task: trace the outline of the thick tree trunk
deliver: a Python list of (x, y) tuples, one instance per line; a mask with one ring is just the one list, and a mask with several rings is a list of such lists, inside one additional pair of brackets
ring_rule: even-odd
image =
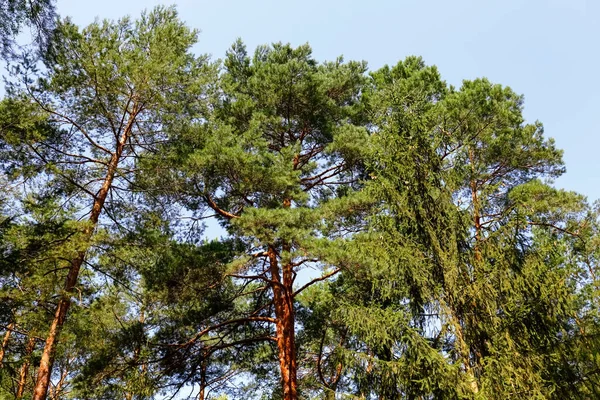
[(2, 345), (0, 349), (0, 369), (1, 367), (2, 369), (4, 356), (7, 348), (10, 337), (15, 326), (15, 322), (11, 322), (8, 326), (2, 342)]
[(268, 253), (274, 300), (276, 320), (276, 334), (279, 358), (283, 395), (284, 400), (297, 400), (297, 373), (295, 339), (295, 319), (293, 303), (293, 270), (290, 264), (284, 265), (282, 273), (283, 279), (281, 279), (279, 266), (276, 253), (274, 247), (269, 246)]
[[(76, 284), (80, 268), (84, 260), (85, 252), (81, 251), (73, 261), (64, 286), (64, 294), (59, 301), (55, 313), (46, 341), (39, 367), (33, 399), (36, 400), (45, 400), (47, 393), (51, 375), (54, 358), (56, 343), (61, 329), (66, 318), (67, 312), (71, 304), (70, 296)], [(85, 234), (89, 236), (87, 228)]]
[(25, 352), (24, 362), (20, 369), (19, 380), (17, 389), (15, 397), (16, 400), (20, 400), (23, 396), (27, 382), (28, 373), (29, 371), (30, 361), (29, 357), (30, 357), (35, 347), (35, 338), (30, 337), (27, 344)]
[[(71, 296), (77, 283), (79, 272), (85, 259), (87, 249), (79, 252), (77, 256), (71, 261), (71, 266), (64, 285), (63, 294), (60, 299), (56, 308), (55, 315), (50, 328), (40, 362), (34, 393), (32, 400), (45, 400), (47, 395), (49, 385), (51, 376), (55, 353), (56, 343), (70, 307), (71, 303)], [(130, 116), (127, 125), (116, 146), (116, 151), (112, 154), (102, 186), (95, 196), (89, 220), (90, 223), (83, 233), (86, 239), (90, 239), (97, 224), (103, 207), (114, 178), (123, 150), (128, 139), (134, 123), (137, 112), (135, 105), (134, 110)]]
[[(55, 313), (46, 341), (40, 362), (33, 400), (45, 400), (47, 393), (51, 375), (55, 352), (56, 342), (66, 318), (68, 310), (71, 304), (71, 295), (75, 287), (81, 267), (85, 259), (86, 251), (80, 251), (75, 259), (72, 260), (70, 269), (64, 285), (64, 292), (58, 303)], [(98, 193), (94, 202), (90, 218), (91, 226), (85, 229), (83, 234), (89, 239), (97, 222), (113, 178), (115, 172), (109, 170), (110, 174), (107, 176), (101, 189)]]

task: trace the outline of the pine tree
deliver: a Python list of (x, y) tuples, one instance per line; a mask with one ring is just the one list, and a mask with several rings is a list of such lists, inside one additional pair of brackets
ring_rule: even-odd
[(61, 295), (47, 337), (40, 364), (34, 399), (45, 399), (48, 390), (57, 342), (78, 283), (79, 275), (98, 224), (118, 226), (122, 223), (122, 206), (134, 199), (129, 185), (139, 154), (149, 151), (162, 139), (164, 127), (175, 118), (197, 113), (199, 106), (198, 97), (202, 95), (204, 78), (209, 70), (205, 57), (195, 57), (188, 51), (196, 40), (196, 33), (182, 24), (173, 8), (158, 8), (134, 22), (127, 18), (114, 22), (96, 22), (81, 31), (67, 19), (57, 26), (58, 37), (52, 49), (53, 57), (46, 70), (38, 71), (32, 57), (24, 53), (13, 69), (18, 81), (9, 88), (10, 97), (5, 103), (12, 121), (3, 138), (12, 153), (8, 166), (16, 178), (18, 172), (29, 175), (26, 184), (42, 184), (61, 192), (66, 206), (76, 208), (79, 215), (87, 216), (88, 222), (78, 235), (81, 246), (74, 254), (64, 254), (65, 260), (70, 259)]
[[(156, 165), (171, 166), (153, 185), (170, 189), (171, 195), (198, 218), (213, 214), (233, 238), (244, 247), (229, 267), (229, 277), (243, 287), (256, 288), (248, 293), (259, 293), (259, 302), (249, 299), (257, 308), (251, 307), (243, 318), (230, 321), (231, 325), (243, 323), (262, 326), (270, 333), (268, 339), (276, 343), (283, 399), (298, 399), (298, 370), (296, 334), (296, 296), (313, 283), (338, 274), (345, 242), (341, 233), (327, 227), (325, 221), (344, 218), (343, 208), (336, 202), (344, 202), (359, 186), (359, 157), (367, 137), (367, 129), (355, 124), (361, 117), (360, 92), (364, 79), (365, 64), (338, 61), (320, 64), (313, 60), (309, 46), (292, 47), (280, 44), (258, 48), (253, 57), (249, 57), (242, 42), (237, 42), (227, 54), (223, 71), (219, 78), (213, 113), (206, 121), (194, 124), (184, 124), (174, 131), (169, 146), (155, 161)], [(311, 265), (323, 271), (323, 276), (309, 281), (302, 287), (295, 284), (299, 269)]]
[(43, 341), (40, 336), (49, 322), (47, 311), (55, 305), (55, 295), (59, 289), (62, 278), (60, 272), (65, 269), (62, 256), (71, 252), (78, 244), (70, 240), (81, 229), (81, 225), (66, 213), (50, 198), (38, 198), (34, 196), (24, 200), (20, 215), (14, 215), (9, 222), (5, 221), (2, 238), (4, 248), (2, 265), (0, 269), (0, 296), (3, 301), (2, 325), (6, 328), (3, 343), (3, 367), (0, 373), (2, 382), (1, 389), (17, 398), (23, 397), (33, 383), (30, 377), (33, 365)]
[[(600, 210), (581, 195), (552, 187), (553, 180), (565, 171), (560, 150), (544, 134), (542, 123), (524, 121), (522, 97), (509, 88), (482, 78), (464, 82), (458, 89), (444, 83), (437, 69), (416, 56), (367, 74), (365, 62), (317, 62), (308, 45), (296, 47), (279, 43), (260, 47), (250, 56), (240, 39), (218, 63), (190, 53), (198, 34), (181, 23), (174, 8), (159, 7), (135, 20), (97, 21), (82, 30), (67, 19), (55, 24), (51, 1), (0, 1), (0, 48), (11, 62), (7, 96), (0, 106), (0, 398), (149, 399), (190, 390), (196, 399), (227, 398), (296, 399), (300, 398), (415, 399), (586, 399), (600, 396), (600, 280)], [(27, 24), (38, 26), (42, 38), (36, 51), (13, 52), (13, 36)], [(219, 223), (225, 237), (205, 240), (206, 227)]]

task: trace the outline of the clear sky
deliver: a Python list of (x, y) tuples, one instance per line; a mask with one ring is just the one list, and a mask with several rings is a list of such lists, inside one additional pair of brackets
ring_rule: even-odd
[[(544, 123), (546, 135), (555, 138), (558, 147), (564, 149), (567, 174), (556, 182), (557, 186), (585, 194), (592, 201), (600, 197), (600, 0), (373, 0), (369, 1), (339, 0), (268, 0), (224, 0), (218, 1), (183, 0), (176, 2), (182, 18), (191, 26), (202, 31), (196, 52), (212, 54), (214, 58), (220, 58), (237, 37), (241, 37), (252, 51), (256, 45), (282, 41), (297, 45), (309, 42), (318, 60), (330, 60), (342, 54), (347, 59), (367, 60), (371, 69), (395, 63), (409, 55), (421, 55), (428, 64), (437, 64), (444, 80), (458, 87), (462, 80), (485, 76), (494, 82), (510, 86), (517, 92), (525, 95), (525, 116), (530, 121), (539, 120)], [(155, 5), (175, 3), (152, 0), (57, 0), (59, 14), (72, 17), (77, 24), (91, 23), (95, 17), (115, 19), (128, 14), (135, 18), (144, 9)]]

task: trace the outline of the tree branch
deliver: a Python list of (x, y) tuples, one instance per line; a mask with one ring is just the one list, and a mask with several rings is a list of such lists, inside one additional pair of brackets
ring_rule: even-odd
[(341, 271), (342, 270), (338, 268), (331, 272), (318, 278), (314, 279), (301, 287), (292, 294), (292, 297), (294, 297), (304, 290), (312, 285), (317, 282), (325, 280), (335, 275)]

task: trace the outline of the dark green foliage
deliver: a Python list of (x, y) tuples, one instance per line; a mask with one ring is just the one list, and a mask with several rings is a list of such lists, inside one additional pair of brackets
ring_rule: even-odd
[(331, 308), (345, 321), (351, 333), (361, 340), (364, 347), (344, 346), (354, 355), (348, 365), (361, 372), (356, 375), (356, 394), (370, 398), (411, 398), (421, 396), (439, 398), (476, 397), (481, 398), (550, 397), (573, 393), (572, 379), (563, 379), (580, 368), (561, 356), (565, 344), (584, 339), (576, 321), (579, 299), (591, 278), (583, 269), (580, 231), (591, 223), (583, 197), (553, 189), (534, 178), (557, 175), (562, 171), (560, 152), (541, 136), (541, 125), (525, 125), (520, 115), (521, 99), (509, 90), (482, 80), (466, 82), (459, 92), (440, 83), (436, 70), (425, 66), (417, 59), (410, 59), (392, 69), (386, 67), (372, 75), (376, 90), (368, 98), (375, 115), (374, 153), (367, 191), (383, 201), (372, 218), (371, 231), (361, 236), (366, 253), (359, 256), (366, 270), (352, 272), (351, 286), (343, 292), (349, 299)]

